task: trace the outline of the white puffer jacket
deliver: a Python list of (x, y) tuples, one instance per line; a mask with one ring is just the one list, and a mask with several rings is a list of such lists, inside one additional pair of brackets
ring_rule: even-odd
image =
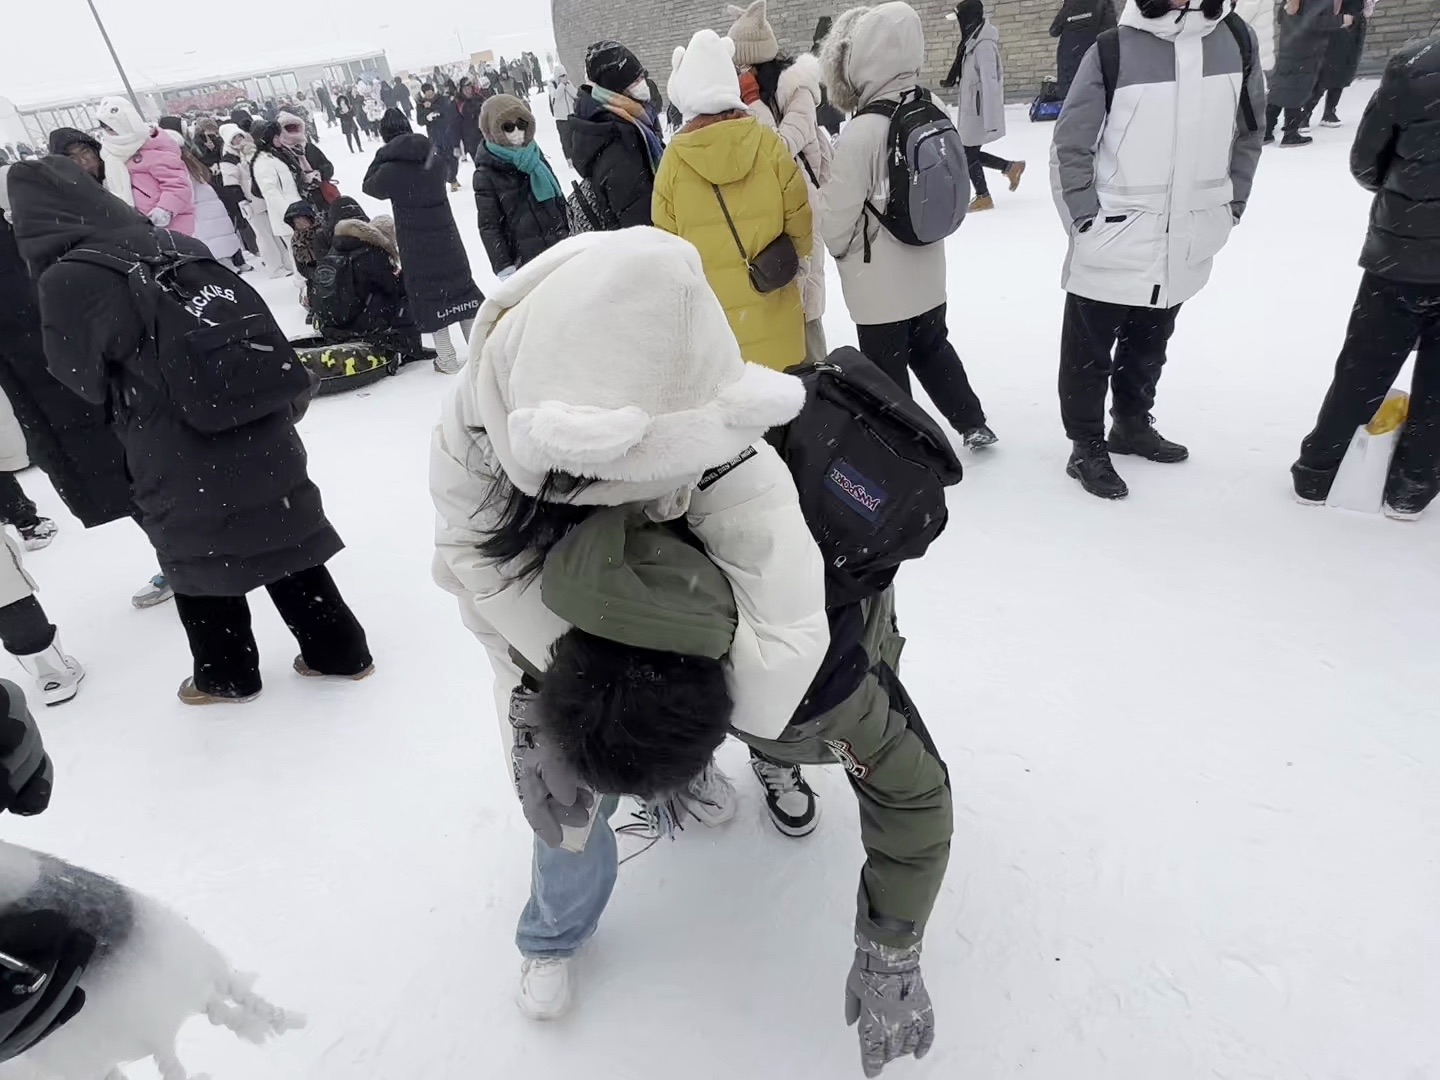
[(1261, 70), (1268, 73), (1273, 70), (1276, 58), (1275, 49), (1275, 0), (1235, 0), (1234, 11), (1255, 30), (1258, 46), (1258, 60)]
[(1119, 71), (1108, 114), (1097, 49), (1084, 57), (1056, 126), (1052, 154), (1052, 189), (1062, 218), (1070, 233), (1070, 249), (1061, 279), (1066, 291), (1094, 300), (1131, 306), (1169, 308), (1192, 298), (1207, 282), (1213, 262), (1245, 208), (1262, 148), (1265, 99), (1264, 79), (1258, 67), (1250, 74), (1249, 95), (1259, 126), (1248, 132), (1239, 117), (1243, 62), (1240, 47), (1230, 31), (1195, 11), (1179, 11), (1154, 19), (1142, 16), (1134, 0), (1130, 0), (1119, 21)]
[(216, 259), (228, 261), (241, 250), (241, 243), (224, 205), (210, 184), (191, 179), (195, 197), (196, 215), (194, 236), (206, 244)]
[(17, 419), (7, 396), (0, 389), (0, 472), (16, 472), (29, 467), (26, 437)]
[(285, 211), (300, 198), (294, 175), (289, 168), (273, 154), (259, 151), (251, 160), (250, 164), (255, 186), (262, 193), (269, 219), (269, 226), (276, 237), (282, 241), (288, 241), (294, 232), (284, 219)]
[[(496, 711), (508, 741), (508, 701), (521, 676), (509, 650), (541, 664), (567, 626), (543, 605), (538, 582), (516, 583), (475, 547), (495, 523), (485, 511), (499, 477), (522, 490), (536, 490), (545, 470), (566, 464), (553, 450), (568, 429), (581, 434), (582, 449), (621, 446), (627, 478), (598, 481), (576, 498), (596, 505), (642, 505), (657, 521), (685, 515), (688, 527), (732, 581), (739, 617), (728, 670), (736, 728), (770, 739), (784, 729), (811, 683), (829, 645), (822, 558), (802, 516), (791, 474), (767, 443), (732, 445), (737, 433), (775, 424), (776, 388), (788, 399), (791, 378), (746, 364), (746, 390), (725, 382), (710, 405), (681, 414), (658, 412), (718, 367), (686, 357), (699, 349), (718, 349), (732, 373), (740, 353), (692, 245), (656, 230), (641, 228), (574, 237), (544, 253), (489, 294), (471, 338), (471, 356), (443, 410), (431, 444), (430, 488), (437, 511), (435, 581), (459, 599), (462, 622), (485, 645), (496, 674)], [(660, 290), (635, 290), (617, 302), (605, 271), (654, 267)], [(550, 401), (551, 387), (584, 377), (589, 371), (603, 388), (588, 396), (608, 407)], [(676, 372), (672, 388), (636, 365), (635, 354), (643, 348)], [(685, 279), (692, 279), (714, 311), (695, 307)], [(733, 459), (739, 464), (699, 486), (700, 474)], [(689, 322), (688, 339), (670, 336), (675, 327)], [(539, 288), (557, 272), (565, 275), (548, 290)], [(778, 407), (792, 417), (799, 398)], [(636, 380), (652, 389), (634, 394)]]

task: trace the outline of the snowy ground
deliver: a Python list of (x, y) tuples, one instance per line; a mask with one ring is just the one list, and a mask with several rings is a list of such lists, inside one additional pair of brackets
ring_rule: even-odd
[[(1410, 524), (1295, 505), (1286, 471), (1324, 391), (1352, 299), (1368, 201), (1345, 167), (1366, 84), (1346, 94), (1344, 126), (1303, 151), (1266, 150), (1250, 207), (1205, 292), (1182, 312), (1157, 410), (1165, 432), (1191, 445), (1193, 461), (1171, 468), (1122, 459), (1131, 499), (1102, 504), (1066, 478), (1055, 390), (1064, 240), (1045, 181), (1049, 128), (1010, 112), (1012, 134), (992, 150), (1031, 162), (1024, 185), (950, 240), (951, 328), (1002, 442), (955, 489), (950, 531), (899, 586), (906, 680), (952, 768), (958, 817), (950, 872), (925, 944), (940, 1036), (927, 1061), (895, 1064), (886, 1076), (979, 1080), (1422, 1080), (1440, 1077), (1440, 929), (1440, 741), (1432, 685), (1440, 627), (1439, 520)], [(83, 533), (35, 470), (22, 482), (63, 528), (55, 545), (27, 560), (66, 644), (90, 669), (80, 698), (41, 717), (59, 775), (54, 808), (40, 820), (6, 819), (5, 836), (121, 877), (186, 912), (279, 1002), (309, 1013), (310, 1028), (260, 1050), (197, 1023), (186, 1030), (182, 1056), (219, 1080), (450, 1080), (511, 1077), (606, 1080), (859, 1077), (856, 1045), (841, 1016), (859, 849), (855, 807), (838, 769), (814, 771), (826, 816), (813, 838), (789, 842), (763, 821), (757, 786), (742, 776), (742, 816), (716, 834), (689, 832), (627, 864), (601, 932), (581, 960), (578, 1009), (554, 1027), (527, 1025), (510, 1002), (518, 961), (510, 936), (527, 888), (529, 836), (501, 766), (486, 660), (428, 574), (432, 512), (425, 481), (429, 433), (448, 380), (424, 369), (313, 407), (302, 427), (332, 519), (351, 546), (331, 566), (370, 634), (379, 672), (361, 685), (311, 686), (289, 672), (294, 645), (263, 596), (254, 603), (267, 691), (244, 709), (187, 710), (173, 698), (189, 659), (173, 606), (137, 613), (127, 597), (154, 568), (142, 534), (127, 522)], [(451, 200), (483, 288), (490, 283), (468, 186)], [(357, 194), (367, 160), (327, 134), (343, 190)], [(827, 324), (833, 344), (854, 341), (836, 282)], [(288, 286), (264, 284), (289, 326), (300, 329)], [(743, 753), (731, 744), (723, 759), (739, 776)]]

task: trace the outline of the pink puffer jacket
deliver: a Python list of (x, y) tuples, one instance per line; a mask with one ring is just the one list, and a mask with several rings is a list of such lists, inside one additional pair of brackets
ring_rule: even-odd
[(190, 175), (182, 159), (179, 147), (163, 130), (156, 130), (134, 155), (126, 159), (133, 195), (133, 204), (136, 210), (146, 215), (158, 205), (173, 215), (167, 228), (187, 235), (195, 235), (195, 202)]

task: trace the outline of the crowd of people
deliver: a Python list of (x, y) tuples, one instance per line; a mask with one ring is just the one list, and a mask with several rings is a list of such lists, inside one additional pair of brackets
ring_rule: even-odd
[[(458, 376), (432, 440), (430, 485), (438, 516), (434, 574), (488, 654), (518, 795), (533, 830), (532, 893), (519, 921), (520, 1008), (536, 1020), (560, 1017), (572, 1002), (571, 957), (596, 930), (617, 878), (616, 798), (637, 796), (653, 836), (733, 817), (736, 792), (712, 759), (727, 733), (746, 743), (775, 827), (796, 838), (816, 828), (820, 806), (800, 767), (838, 762), (852, 780), (864, 852), (845, 1002), (867, 1076), (932, 1046), (935, 1018), (921, 971), (922, 940), (947, 864), (953, 815), (947, 770), (898, 672), (900, 643), (890, 577), (921, 550), (880, 531), (889, 465), (840, 461), (817, 482), (803, 469), (824, 447), (794, 445), (829, 357), (933, 454), (936, 491), (960, 475), (948, 438), (909, 397), (911, 372), (966, 448), (985, 452), (997, 440), (947, 329), (946, 243), (968, 212), (992, 209), (986, 167), (1018, 186), (1026, 166), (981, 150), (1005, 134), (999, 37), (980, 0), (956, 4), (958, 124), (921, 83), (927, 47), (921, 16), (904, 1), (852, 8), (824, 26), (808, 55), (782, 51), (763, 0), (753, 0), (722, 35), (704, 28), (674, 50), (664, 96), (634, 51), (616, 40), (590, 44), (580, 86), (558, 65), (544, 81), (534, 55), (461, 76), (317, 90), (318, 109), (354, 150), (379, 137), (362, 189), (392, 210), (373, 219), (340, 189), (301, 100), (196, 121), (148, 123), (125, 98), (101, 101), (96, 132), (54, 131), (49, 154), (0, 173), (0, 376), (32, 455), (85, 526), (132, 516), (152, 543), (162, 572), (145, 597), (174, 595), (194, 663), (178, 694), (187, 705), (248, 703), (262, 689), (246, 594), (265, 587), (299, 645), (299, 675), (362, 680), (375, 670), (364, 630), (324, 565), (340, 548), (295, 428), (314, 388), (262, 300), (242, 279), (245, 248), (301, 282), (316, 329), (333, 339), (356, 333), (410, 355), (433, 334), (438, 370)], [(1157, 431), (1151, 409), (1181, 307), (1207, 285), (1214, 259), (1244, 217), (1264, 145), (1283, 115), (1283, 145), (1299, 145), (1306, 113), (1342, 80), (1368, 11), (1327, 0), (1286, 0), (1272, 66), (1259, 32), (1220, 0), (1129, 0), (1113, 28), (1067, 2), (1060, 32), (1094, 35), (1071, 69), (1053, 143), (1053, 195), (1068, 237), (1058, 396), (1073, 478), (1102, 499), (1126, 496), (1112, 453), (1177, 464), (1190, 452)], [(1376, 196), (1351, 326), (1324, 407), (1292, 470), (1297, 498), (1323, 503), (1352, 432), (1371, 415), (1418, 342), (1411, 412), (1384, 496), (1392, 517), (1417, 517), (1440, 490), (1435, 366), (1440, 350), (1440, 38), (1393, 56), (1355, 135), (1351, 171)], [(0, 635), (53, 705), (75, 695), (84, 669), (63, 651), (10, 542), (0, 581)], [(469, 158), (479, 234), (499, 286), (486, 298), (476, 285), (449, 199)], [(819, 486), (871, 523), (865, 563), (835, 559)], [(566, 192), (537, 143), (532, 96), (543, 85), (579, 182)], [(833, 259), (860, 348), (831, 353), (824, 337), (826, 259)], [(0, 485), (0, 509), (29, 546), (54, 535), (16, 485)]]

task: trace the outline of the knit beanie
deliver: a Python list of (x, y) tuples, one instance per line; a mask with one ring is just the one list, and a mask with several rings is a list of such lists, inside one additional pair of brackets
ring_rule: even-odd
[(397, 108), (391, 106), (383, 115), (379, 124), (379, 131), (382, 138), (387, 143), (398, 136), (412, 133), (413, 129), (410, 123), (403, 113)]
[(729, 4), (726, 13), (736, 19), (728, 31), (728, 37), (735, 43), (734, 62), (741, 67), (766, 63), (777, 58), (779, 47), (775, 34), (766, 17), (767, 0), (754, 0), (747, 9)]
[(159, 118), (157, 125), (159, 128), (183, 134), (183, 124), (180, 117), (171, 115), (167, 115)]
[(590, 44), (586, 54), (586, 74), (590, 82), (612, 92), (623, 93), (636, 82), (646, 77), (645, 67), (630, 49), (612, 39)]
[(695, 117), (747, 109), (741, 94), (734, 58), (736, 44), (730, 37), (723, 38), (707, 27), (695, 33), (687, 47), (677, 47), (672, 60), (672, 72), (667, 88), (667, 94), (671, 103), (680, 110), (686, 123)]
[(534, 140), (535, 122), (533, 114), (527, 105), (519, 98), (506, 94), (497, 94), (487, 99), (481, 109), (479, 124), (481, 133), (485, 140), (503, 146), (510, 145), (501, 125), (521, 119), (526, 120), (525, 146)]
[(730, 581), (708, 556), (669, 526), (654, 523), (632, 507), (596, 509), (571, 531), (547, 554), (541, 579), (541, 595), (546, 608), (569, 624), (595, 636), (632, 647), (718, 659), (728, 655), (737, 625), (737, 609)]
[(67, 153), (69, 147), (78, 143), (87, 147), (99, 155), (101, 151), (101, 143), (92, 136), (78, 129), (70, 127), (61, 127), (50, 132), (48, 138), (48, 148), (50, 153), (63, 155)]

